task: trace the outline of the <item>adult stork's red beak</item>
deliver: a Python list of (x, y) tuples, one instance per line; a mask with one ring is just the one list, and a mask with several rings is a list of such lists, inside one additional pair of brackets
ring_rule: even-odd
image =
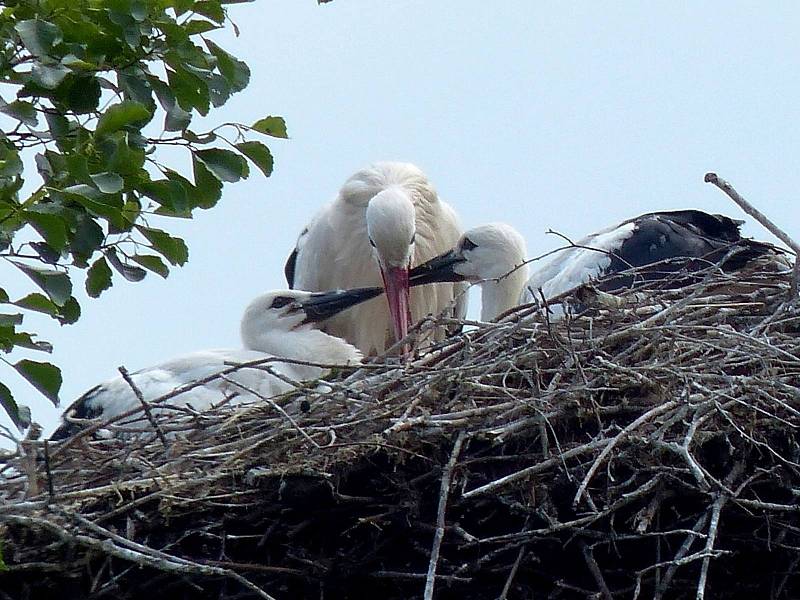
[[(409, 271), (407, 267), (388, 267), (381, 270), (386, 295), (388, 301), (390, 314), (394, 328), (395, 341), (399, 341), (407, 336), (411, 320), (409, 296)], [(404, 356), (408, 353), (408, 349), (404, 346), (403, 351)]]

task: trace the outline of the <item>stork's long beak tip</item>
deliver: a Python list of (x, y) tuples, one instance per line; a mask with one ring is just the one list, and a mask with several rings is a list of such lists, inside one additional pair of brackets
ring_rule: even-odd
[(357, 288), (345, 290), (333, 290), (326, 292), (318, 292), (313, 294), (299, 304), (306, 314), (304, 323), (319, 322), (334, 316), (344, 310), (381, 294), (383, 290), (377, 286), (370, 288)]
[(454, 282), (463, 281), (467, 278), (455, 271), (455, 267), (466, 260), (461, 254), (455, 250), (450, 250), (412, 269), (409, 274), (410, 285), (415, 286), (441, 282)]
[(407, 336), (411, 320), (409, 296), (409, 271), (407, 267), (390, 267), (381, 270), (391, 318), (393, 325), (396, 342)]

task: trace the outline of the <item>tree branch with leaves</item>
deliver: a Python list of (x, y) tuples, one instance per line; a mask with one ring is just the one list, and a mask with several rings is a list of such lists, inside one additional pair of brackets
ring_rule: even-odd
[[(0, 288), (0, 342), (0, 359), (55, 403), (62, 383), (60, 370), (51, 362), (10, 358), (18, 348), (50, 353), (53, 347), (22, 328), (27, 312), (43, 313), (64, 324), (77, 322), (82, 309), (73, 294), (73, 277), (84, 270), (86, 294), (96, 298), (113, 284), (115, 272), (127, 281), (141, 281), (149, 271), (167, 278), (171, 267), (186, 264), (189, 254), (184, 240), (153, 224), (191, 216), (196, 209), (210, 209), (220, 200), (224, 186), (250, 176), (250, 162), (268, 177), (274, 164), (269, 148), (253, 135), (287, 138), (286, 125), (281, 117), (266, 117), (252, 124), (226, 123), (206, 132), (191, 129), (194, 116), (205, 116), (249, 84), (250, 69), (207, 36), (231, 24), (226, 7), (242, 0), (14, 0), (4, 3), (0, 16), (0, 189), (0, 258), (8, 267), (24, 273), (38, 289), (16, 299)], [(19, 428), (30, 423), (30, 411), (16, 402), (10, 388), (0, 381), (0, 403)], [(164, 155), (165, 148), (184, 148), (192, 171), (183, 175)], [(24, 157), (32, 157), (38, 173), (24, 168)]]

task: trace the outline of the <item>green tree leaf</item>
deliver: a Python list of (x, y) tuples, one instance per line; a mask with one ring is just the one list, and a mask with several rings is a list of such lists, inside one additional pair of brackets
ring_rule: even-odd
[(169, 269), (158, 256), (150, 255), (134, 255), (131, 259), (147, 269), (156, 273), (162, 277), (167, 278), (169, 274)]
[(92, 186), (81, 184), (65, 188), (60, 194), (54, 190), (51, 194), (55, 197), (78, 203), (93, 217), (104, 217), (118, 231), (125, 231), (128, 225), (123, 213), (123, 203), (120, 195), (104, 194)]
[(214, 107), (219, 107), (225, 104), (231, 95), (232, 91), (228, 82), (224, 77), (220, 75), (212, 74), (208, 79), (208, 86), (211, 102)]
[(114, 248), (110, 248), (104, 253), (108, 261), (123, 277), (129, 281), (135, 282), (140, 281), (145, 278), (147, 273), (145, 270), (135, 266), (124, 263), (120, 260)]
[(31, 210), (23, 212), (24, 215), (52, 249), (59, 252), (66, 247), (68, 239), (67, 234), (67, 227), (64, 219), (54, 214), (39, 212)]
[(26, 359), (22, 359), (13, 365), (17, 372), (21, 375), (56, 406), (58, 406), (59, 402), (58, 394), (62, 384), (62, 378), (60, 369), (51, 363), (34, 361)]
[[(0, 382), (0, 403), (13, 422), (21, 431), (30, 425), (30, 411), (21, 410), (21, 408), (26, 408), (18, 405), (15, 400), (10, 389)], [(0, 572), (9, 570), (3, 561), (2, 552), (0, 554)]]
[(195, 2), (193, 7), (193, 11), (198, 14), (205, 16), (220, 24), (224, 22), (225, 14), (221, 4), (218, 0), (202, 0)]
[(14, 305), (31, 310), (43, 313), (52, 316), (58, 315), (61, 308), (44, 295), (37, 293), (31, 293), (13, 303)]
[(74, 296), (71, 296), (61, 308), (60, 306), (60, 314), (56, 317), (62, 325), (65, 325), (75, 323), (80, 317), (81, 313), (81, 309), (80, 305)]
[(288, 139), (286, 124), (283, 118), (278, 116), (268, 116), (254, 123), (251, 127), (254, 130), (273, 137)]
[(177, 101), (185, 111), (191, 111), (194, 107), (200, 114), (204, 115), (208, 113), (210, 101), (210, 96), (207, 83), (201, 78), (184, 68), (167, 69), (167, 75), (169, 86), (174, 92)]
[(70, 296), (62, 307), (58, 305), (44, 295), (34, 292), (12, 303), (16, 306), (45, 314), (56, 319), (62, 324), (71, 324), (78, 320), (80, 313), (80, 306), (75, 298)]
[(25, 101), (18, 100), (8, 103), (0, 99), (0, 112), (4, 113), (20, 121), (29, 126), (34, 127), (38, 124), (38, 120), (36, 110), (32, 103)]
[(247, 142), (236, 143), (236, 147), (256, 165), (263, 173), (268, 178), (272, 173), (273, 167), (273, 157), (268, 147), (262, 143), (257, 141), (247, 141)]
[(54, 104), (63, 112), (73, 112), (77, 114), (86, 114), (95, 111), (98, 107), (102, 92), (99, 79), (93, 75), (78, 74), (74, 72), (64, 78), (53, 97)]
[(242, 90), (248, 85), (250, 77), (250, 69), (244, 62), (237, 59), (210, 40), (204, 40), (209, 51), (217, 58), (219, 71), (227, 81), (232, 91), (237, 92)]
[(14, 261), (10, 261), (40, 287), (56, 305), (63, 306), (71, 296), (72, 290), (72, 284), (67, 274), (62, 271), (37, 267)]
[(194, 153), (194, 156), (205, 165), (210, 172), (222, 182), (235, 182), (247, 177), (249, 173), (246, 161), (240, 156), (232, 151), (215, 148), (210, 149), (199, 150)]
[(30, 53), (40, 58), (48, 55), (56, 44), (60, 43), (63, 39), (62, 33), (59, 27), (50, 22), (38, 19), (33, 19), (18, 22), (15, 27), (23, 43)]
[(118, 131), (110, 136), (101, 139), (97, 145), (102, 155), (105, 170), (114, 172), (124, 177), (138, 175), (144, 164), (145, 158), (144, 149), (136, 147), (128, 134), (122, 131)]
[(115, 194), (123, 190), (124, 186), (124, 181), (121, 176), (116, 173), (108, 172), (104, 172), (91, 175), (91, 180), (97, 188), (99, 190), (105, 194)]
[(34, 340), (35, 335), (27, 332), (17, 332), (12, 336), (12, 341), (15, 346), (48, 353), (52, 353), (52, 344), (44, 341), (38, 341)]
[(192, 20), (187, 22), (185, 27), (189, 36), (205, 33), (220, 28), (220, 26), (208, 21), (202, 20)]
[(142, 69), (133, 67), (117, 75), (118, 84), (123, 94), (123, 98), (127, 101), (133, 101), (142, 104), (151, 113), (155, 112), (156, 107), (153, 98), (153, 90), (146, 73)]
[(94, 252), (100, 248), (105, 238), (105, 233), (98, 223), (92, 219), (87, 215), (82, 215), (75, 225), (73, 235), (70, 244), (69, 249), (75, 259), (76, 264), (86, 266), (89, 258)]
[(21, 173), (23, 169), (23, 164), (17, 151), (4, 146), (0, 148), (0, 178), (13, 178)]
[(50, 132), (53, 138), (57, 140), (68, 135), (70, 131), (69, 120), (65, 117), (63, 115), (51, 113), (46, 113), (45, 116)]
[(197, 144), (209, 144), (217, 140), (217, 135), (213, 132), (207, 132), (202, 134), (198, 134), (188, 129), (182, 132), (182, 137), (188, 141)]
[(21, 324), (23, 320), (23, 315), (19, 313), (12, 314), (8, 314), (0, 313), (0, 326), (4, 326), (15, 325)]
[(124, 101), (108, 108), (102, 115), (98, 121), (94, 134), (98, 137), (106, 136), (121, 129), (132, 126), (138, 129), (150, 120), (151, 114), (147, 107), (138, 102), (132, 101)]
[(86, 290), (88, 295), (94, 298), (99, 297), (101, 293), (112, 286), (112, 272), (104, 257), (100, 256), (92, 265), (88, 270), (85, 285)]
[(190, 125), (192, 118), (192, 114), (182, 108), (179, 104), (176, 103), (166, 111), (164, 123), (164, 127), (166, 131), (183, 131)]
[(182, 131), (186, 129), (191, 121), (192, 115), (190, 111), (184, 109), (178, 104), (173, 90), (164, 82), (154, 76), (150, 76), (148, 80), (151, 86), (155, 92), (159, 102), (165, 112), (164, 127), (166, 131)]
[(181, 214), (186, 216), (190, 216), (188, 195), (186, 190), (180, 182), (167, 179), (154, 181), (144, 182), (137, 187), (146, 196), (154, 200), (174, 214)]
[(15, 347), (14, 337), (17, 333), (15, 327), (12, 325), (0, 325), (0, 351), (7, 353), (11, 352)]
[(51, 90), (56, 89), (71, 71), (70, 69), (62, 65), (57, 65), (53, 66), (47, 65), (34, 65), (31, 72), (31, 80), (38, 85), (45, 89)]
[(182, 265), (186, 263), (188, 259), (188, 249), (184, 241), (180, 238), (171, 236), (164, 231), (142, 226), (136, 227), (151, 244), (154, 250), (160, 253), (173, 265)]
[(59, 259), (61, 258), (61, 254), (52, 248), (45, 242), (31, 242), (29, 245), (38, 255), (41, 260), (45, 263), (54, 265), (58, 263)]

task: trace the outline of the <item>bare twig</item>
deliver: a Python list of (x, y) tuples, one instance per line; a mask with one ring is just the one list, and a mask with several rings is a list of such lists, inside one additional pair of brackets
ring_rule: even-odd
[(281, 407), (271, 398), (265, 396), (254, 389), (225, 376), (220, 377), (235, 386), (240, 388), (252, 395), (259, 398), (267, 403), (275, 410), (285, 418), (286, 418), (293, 428), (297, 430), (305, 439), (315, 447), (320, 448), (319, 444), (307, 434), (305, 430)]
[(460, 453), (462, 445), (466, 437), (466, 431), (460, 431), (455, 441), (450, 457), (442, 473), (436, 529), (432, 546), (424, 594), (424, 600), (432, 600), (440, 550), (445, 531), (445, 514), (450, 488), (452, 474)]
[(793, 273), (791, 292), (792, 299), (797, 295), (800, 276), (800, 246), (787, 234), (765, 215), (740, 195), (729, 182), (721, 178), (716, 173), (710, 172), (705, 175), (705, 182), (714, 184), (731, 198), (746, 214), (750, 215), (769, 231), (789, 247), (795, 253), (795, 261)]
[(148, 420), (156, 432), (158, 437), (165, 449), (169, 450), (169, 444), (163, 431), (152, 413), (149, 404), (144, 398), (142, 393), (136, 385), (124, 365), (117, 368), (125, 381), (126, 381), (141, 404)]
[(568, 450), (557, 456), (546, 460), (488, 483), (464, 493), (463, 495), (464, 499), (488, 493), (507, 486), (512, 483), (537, 473), (546, 471), (560, 464), (565, 460), (589, 453), (599, 448), (605, 447), (611, 442), (608, 440), (593, 440), (593, 441)]
[(37, 452), (37, 447), (35, 442), (41, 435), (42, 431), (42, 427), (34, 422), (29, 428), (24, 439), (20, 443), (22, 451), (21, 462), (22, 471), (27, 475), (27, 484), (26, 497), (36, 497), (40, 492), (40, 487), (38, 475), (36, 468)]
[(696, 596), (697, 600), (701, 600), (705, 597), (706, 585), (711, 557), (718, 530), (720, 514), (723, 507), (728, 497), (725, 494), (720, 492), (716, 494), (716, 498), (712, 506), (711, 514), (705, 549), (706, 556), (703, 558), (700, 576), (698, 580)]
[(597, 584), (600, 589), (600, 592), (605, 600), (613, 600), (613, 596), (606, 583), (601, 570), (594, 558), (591, 547), (587, 543), (582, 541), (580, 545), (584, 559)]
[(53, 500), (55, 495), (50, 462), (49, 440), (44, 440), (44, 460), (46, 473), (47, 477), (48, 495), (50, 501)]
[(573, 505), (577, 505), (584, 493), (589, 483), (596, 472), (613, 450), (620, 443), (632, 432), (662, 413), (667, 412), (678, 406), (679, 401), (673, 400), (648, 411), (628, 425), (607, 444), (605, 446), (593, 463), (586, 475), (583, 479), (573, 500)]
[(526, 551), (526, 548), (523, 544), (520, 548), (516, 558), (510, 570), (500, 595), (497, 600), (506, 600), (512, 584)]
[[(666, 571), (662, 579), (656, 586), (654, 596), (654, 600), (660, 600), (667, 591), (672, 580), (679, 566), (686, 564), (684, 560), (695, 541), (699, 538), (701, 529), (705, 526), (709, 517), (708, 513), (704, 513), (697, 520), (691, 532), (687, 533), (686, 538), (667, 567)], [(637, 577), (637, 579), (641, 577), (641, 572)]]
[[(41, 518), (14, 516), (4, 516), (5, 521), (22, 524), (33, 524), (38, 527), (44, 528), (61, 538), (67, 541), (87, 546), (106, 554), (143, 566), (154, 568), (162, 571), (186, 574), (221, 576), (234, 579), (259, 597), (265, 600), (275, 600), (272, 596), (237, 573), (229, 570), (200, 564), (177, 558), (130, 541), (106, 530), (102, 530), (110, 539), (103, 540), (80, 534), (73, 534), (62, 527)], [(79, 516), (80, 521), (94, 529), (89, 521)], [(123, 542), (126, 547), (116, 544), (114, 540)]]

